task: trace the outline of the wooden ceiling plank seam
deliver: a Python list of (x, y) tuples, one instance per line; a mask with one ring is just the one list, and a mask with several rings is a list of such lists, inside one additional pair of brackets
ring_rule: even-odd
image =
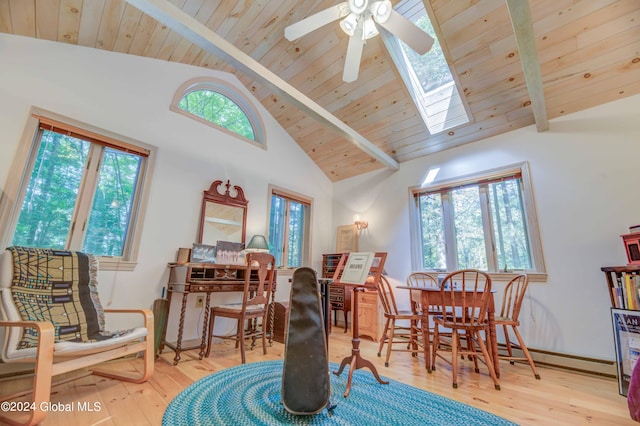
[(116, 35), (112, 50), (116, 52), (124, 53), (128, 52), (133, 41), (135, 32), (139, 25), (141, 18), (144, 15), (139, 10), (126, 3), (118, 31)]
[(542, 132), (549, 129), (549, 124), (547, 116), (541, 71), (537, 55), (537, 51), (532, 19), (528, 1), (516, 0), (506, 0), (509, 12), (513, 26), (519, 51), (527, 87), (531, 101), (532, 110), (538, 132)]
[(595, 96), (590, 96), (582, 98), (579, 103), (575, 100), (571, 100), (571, 102), (557, 104), (549, 107), (549, 113), (550, 117), (554, 118), (574, 113), (582, 110), (600, 105), (604, 102), (611, 102), (628, 96), (628, 93), (640, 93), (640, 79), (634, 79), (625, 84), (617, 84), (608, 88), (608, 90), (600, 92)]
[(61, 0), (60, 9), (58, 17), (58, 32), (57, 41), (70, 44), (78, 44), (79, 29), (81, 21), (81, 13), (83, 6), (83, 0)]
[(11, 27), (14, 34), (31, 37), (36, 37), (36, 27), (35, 4), (33, 1), (15, 0), (10, 0), (9, 4), (11, 20)]
[[(143, 56), (152, 58), (156, 58), (160, 50), (164, 44), (167, 37), (172, 33), (171, 29), (161, 22), (159, 22), (154, 28), (152, 32), (148, 42), (143, 51)], [(185, 0), (171, 0), (173, 6), (179, 8), (183, 5)], [(136, 7), (135, 5), (132, 6)]]
[[(640, 81), (640, 59), (636, 56), (616, 63), (608, 65), (587, 75), (575, 74), (565, 79), (556, 81), (548, 87), (548, 94), (549, 100), (555, 103), (568, 103), (573, 100), (577, 100), (597, 96), (598, 93), (605, 92), (609, 89), (622, 85), (630, 84), (634, 81)], [(588, 88), (584, 87), (588, 82)]]
[[(617, 18), (611, 20), (602, 25), (596, 25), (592, 28), (576, 34), (578, 48), (583, 48), (591, 45), (597, 43), (604, 38), (610, 38), (630, 29), (637, 29), (640, 24), (640, 2), (631, 3), (631, 7), (626, 8), (618, 7), (616, 9), (619, 13)], [(612, 12), (606, 12), (611, 16)], [(617, 4), (612, 7), (619, 6)]]
[[(171, 59), (176, 49), (181, 41), (185, 40), (182, 35), (173, 31), (171, 31), (164, 40), (155, 57), (157, 59), (169, 61)], [(201, 7), (203, 0), (185, 0), (180, 7), (183, 13), (193, 17)]]
[(59, 20), (50, 18), (53, 16), (58, 17), (60, 14), (60, 0), (36, 0), (35, 5), (35, 13), (36, 37), (52, 41), (58, 41), (58, 26)]
[(133, 55), (144, 56), (144, 52), (146, 47), (149, 43), (155, 28), (160, 25), (151, 17), (143, 13), (133, 36), (133, 39), (129, 47), (128, 53)]
[(395, 160), (323, 108), (263, 66), (191, 17), (171, 5), (159, 0), (127, 0), (127, 1), (160, 21), (173, 26), (174, 31), (180, 31), (184, 37), (188, 38), (204, 48), (220, 52), (230, 60), (242, 72), (251, 74), (273, 85), (274, 89), (290, 99), (292, 103), (304, 109), (332, 128), (343, 137), (391, 169), (396, 170), (400, 167)]
[[(620, 60), (620, 58), (633, 58), (638, 55), (639, 49), (638, 43), (630, 42), (628, 36), (616, 37), (606, 39), (601, 42), (582, 49), (576, 50), (545, 64), (542, 65), (542, 70), (545, 77), (545, 87), (558, 80), (575, 74), (582, 75), (596, 71), (602, 67)], [(637, 28), (631, 31), (637, 31), (640, 35), (640, 20)]]
[(83, 7), (82, 5), (80, 24), (78, 32), (78, 45), (88, 47), (97, 48), (98, 31), (102, 17), (103, 12), (105, 5), (104, 1), (89, 2), (83, 1)]
[(126, 4), (121, 0), (105, 0), (105, 7), (103, 11), (102, 17), (98, 31), (98, 35), (96, 45), (98, 48), (112, 51), (122, 18)]

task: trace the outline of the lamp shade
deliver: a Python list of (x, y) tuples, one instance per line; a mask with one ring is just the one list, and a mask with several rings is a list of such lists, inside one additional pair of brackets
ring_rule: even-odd
[(265, 237), (262, 235), (254, 235), (251, 239), (246, 247), (246, 249), (260, 250), (264, 250), (268, 251), (269, 247)]

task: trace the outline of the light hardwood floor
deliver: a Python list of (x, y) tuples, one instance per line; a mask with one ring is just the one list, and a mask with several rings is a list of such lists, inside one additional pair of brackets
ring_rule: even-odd
[[(484, 366), (479, 375), (473, 372), (471, 361), (463, 361), (458, 390), (451, 387), (451, 370), (440, 360), (437, 365), (438, 370), (430, 374), (425, 373), (423, 357), (413, 358), (408, 353), (392, 352), (389, 368), (384, 366), (384, 359), (377, 357), (377, 344), (363, 336), (360, 347), (363, 357), (373, 362), (381, 375), (454, 399), (506, 418), (521, 425), (636, 425), (629, 417), (625, 398), (618, 394), (617, 380), (572, 373), (556, 369), (539, 367), (542, 380), (536, 380), (527, 365), (501, 362), (501, 390), (496, 392)], [(172, 366), (173, 352), (167, 351), (157, 360), (155, 373), (146, 384), (134, 384), (93, 376), (88, 376), (54, 388), (52, 404), (71, 404), (77, 408), (77, 402), (100, 407), (95, 411), (83, 411), (76, 409), (72, 411), (51, 412), (44, 423), (45, 426), (62, 425), (66, 426), (109, 425), (160, 425), (164, 411), (169, 403), (178, 393), (192, 382), (217, 371), (240, 364), (240, 354), (230, 343), (215, 345), (210, 358), (198, 361), (197, 351), (184, 352), (180, 364)], [(351, 354), (351, 335), (335, 327), (329, 341), (330, 362), (340, 363), (343, 358)], [(247, 362), (281, 359), (284, 353), (284, 345), (275, 342), (265, 357), (259, 349), (247, 350)], [(138, 360), (111, 362), (110, 368), (129, 370), (142, 368)], [(353, 383), (352, 392), (357, 392), (357, 382)]]

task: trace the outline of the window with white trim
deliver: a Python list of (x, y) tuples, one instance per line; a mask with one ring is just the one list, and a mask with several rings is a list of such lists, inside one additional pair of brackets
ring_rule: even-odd
[(197, 78), (186, 82), (177, 90), (172, 101), (170, 109), (202, 123), (227, 132), (259, 146), (264, 147), (264, 132), (260, 119), (251, 102), (223, 81), (211, 78)]
[(281, 189), (271, 188), (269, 235), (269, 245), (271, 254), (275, 257), (277, 267), (282, 268), (295, 268), (309, 265), (310, 228), (312, 200), (306, 197)]
[[(101, 257), (101, 269), (113, 269), (106, 264), (135, 262), (141, 229), (138, 219), (142, 216), (143, 194), (148, 186), (149, 160), (151, 150), (146, 146), (68, 119), (46, 113), (33, 115), (30, 119), (33, 130), (32, 145), (24, 161), (22, 180), (17, 183), (16, 200), (9, 218), (4, 218), (2, 223), (8, 223), (3, 240), (6, 244), (57, 249), (84, 251)], [(129, 266), (115, 266), (124, 269), (133, 268)]]
[(478, 269), (490, 272), (503, 272), (520, 271), (544, 273), (544, 265), (536, 216), (527, 164), (518, 165), (423, 187), (412, 190), (412, 213), (414, 225), (413, 235), (415, 244), (414, 263), (417, 270), (452, 271), (458, 269)]

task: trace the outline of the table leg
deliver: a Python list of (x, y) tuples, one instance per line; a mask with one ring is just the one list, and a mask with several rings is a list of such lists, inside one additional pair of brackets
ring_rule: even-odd
[(425, 367), (430, 374), (431, 372), (431, 350), (430, 345), (429, 322), (429, 293), (425, 291), (421, 291), (421, 304), (423, 316), (422, 323), (423, 343), (423, 347), (425, 362)]
[(340, 375), (347, 364), (349, 364), (350, 368), (348, 376), (347, 385), (344, 395), (345, 399), (349, 394), (351, 389), (353, 374), (354, 370), (366, 367), (370, 369), (377, 381), (382, 384), (389, 384), (389, 382), (382, 380), (373, 364), (369, 361), (361, 357), (359, 348), (360, 344), (358, 316), (358, 298), (357, 293), (365, 290), (361, 286), (353, 289), (354, 295), (353, 293), (352, 327), (353, 331), (352, 346), (352, 351), (351, 355), (343, 359), (339, 368), (338, 371), (334, 372), (335, 375)]
[(489, 344), (490, 352), (492, 359), (496, 375), (499, 379), (500, 375), (499, 360), (498, 351), (497, 336), (495, 322), (495, 313), (493, 309), (489, 309), (488, 313), (489, 333), (488, 340), (489, 338)]
[(188, 294), (186, 291), (183, 296), (179, 321), (177, 341), (176, 344), (174, 361), (173, 364), (177, 365), (181, 358), (180, 353), (182, 349), (182, 341), (184, 326), (186, 307)]
[(211, 292), (206, 292), (205, 302), (204, 315), (202, 332), (200, 350), (199, 354), (199, 358), (201, 361), (204, 357), (206, 352), (208, 352), (209, 337), (208, 335), (208, 320), (210, 312), (210, 304)]

